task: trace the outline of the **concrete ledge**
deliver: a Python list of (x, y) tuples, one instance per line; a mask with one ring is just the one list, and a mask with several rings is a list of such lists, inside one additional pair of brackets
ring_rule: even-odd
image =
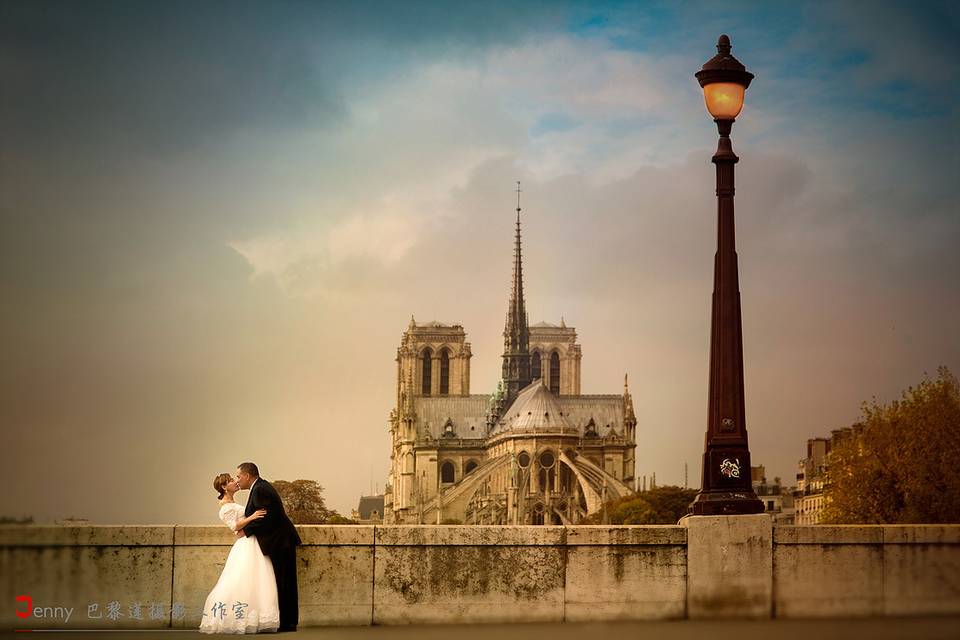
[(74, 526), (46, 525), (0, 525), (0, 546), (5, 547), (32, 546), (66, 546), (70, 547), (81, 546), (171, 546), (174, 540), (174, 525), (92, 525)]
[(960, 544), (960, 526), (954, 525), (883, 525), (882, 528), (884, 544)]
[(174, 532), (174, 546), (208, 546), (229, 547), (233, 545), (236, 540), (235, 533), (224, 526), (200, 525), (177, 525)]
[(672, 525), (628, 525), (620, 526), (598, 525), (580, 525), (567, 527), (566, 546), (655, 545), (686, 545), (687, 539), (687, 531), (685, 527)]
[(302, 540), (304, 545), (335, 546), (354, 545), (373, 547), (375, 539), (375, 527), (371, 525), (298, 525), (297, 530)]
[(376, 526), (375, 545), (380, 546), (527, 546), (560, 545), (565, 544), (567, 527), (559, 526), (506, 526), (401, 525), (397, 526)]
[(774, 527), (774, 544), (814, 544), (818, 545), (831, 544), (880, 544), (884, 541), (882, 527), (866, 525), (814, 525), (812, 526), (780, 526)]
[[(319, 525), (297, 526), (304, 543), (298, 550), (300, 610), (302, 626), (375, 624), (633, 620), (694, 618), (835, 617), (960, 615), (960, 525), (820, 526), (771, 527), (769, 516), (691, 516), (680, 526), (395, 526)], [(226, 527), (214, 525), (100, 526), (4, 525), (0, 526), (0, 601), (14, 602), (17, 595), (30, 594), (36, 607), (75, 607), (69, 623), (53, 618), (20, 621), (12, 607), (0, 613), (0, 623), (9, 628), (136, 629), (195, 628), (200, 619), (200, 607), (220, 574), (236, 537)], [(133, 618), (131, 607), (138, 603), (168, 611), (181, 603), (185, 615)], [(89, 604), (98, 604), (100, 614), (115, 600), (122, 604), (120, 619), (94, 619), (87, 616)]]

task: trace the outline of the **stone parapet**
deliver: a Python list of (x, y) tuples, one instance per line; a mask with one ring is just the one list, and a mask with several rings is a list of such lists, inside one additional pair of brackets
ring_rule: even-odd
[[(297, 526), (304, 544), (298, 549), (300, 617), (302, 626), (428, 623), (467, 623), (732, 618), (958, 615), (960, 611), (960, 525), (854, 526), (773, 526), (768, 515), (686, 517), (680, 526), (447, 526), (443, 525)], [(199, 625), (202, 604), (219, 577), (235, 536), (223, 526), (167, 525), (98, 525), (78, 526), (0, 525), (0, 600), (9, 603), (0, 613), (3, 628), (62, 629), (103, 629), (192, 628)], [(14, 614), (27, 608), (16, 596), (30, 596), (31, 615), (23, 620)]]

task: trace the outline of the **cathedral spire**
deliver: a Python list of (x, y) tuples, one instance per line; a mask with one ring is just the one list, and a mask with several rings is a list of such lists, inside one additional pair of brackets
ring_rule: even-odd
[(519, 180), (517, 186), (517, 213), (511, 293), (506, 317), (504, 335), (504, 346), (502, 376), (505, 386), (504, 406), (509, 406), (521, 390), (530, 383), (529, 328), (523, 293), (523, 283), (520, 215), (521, 211), (520, 202), (521, 189)]

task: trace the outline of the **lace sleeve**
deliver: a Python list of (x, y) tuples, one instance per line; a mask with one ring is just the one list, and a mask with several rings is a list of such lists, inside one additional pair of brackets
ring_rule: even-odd
[(225, 505), (221, 509), (220, 517), (224, 524), (233, 531), (237, 531), (238, 510), (229, 505)]

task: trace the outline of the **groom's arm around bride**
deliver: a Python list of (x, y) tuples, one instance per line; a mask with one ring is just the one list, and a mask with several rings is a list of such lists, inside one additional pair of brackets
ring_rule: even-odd
[(264, 555), (269, 555), (275, 550), (301, 544), (302, 540), (298, 534), (295, 527), (286, 514), (280, 496), (274, 487), (267, 481), (262, 478), (254, 477), (244, 515), (248, 517), (260, 509), (266, 510), (266, 515), (262, 518), (254, 520), (246, 525), (243, 529), (245, 536), (256, 535)]

